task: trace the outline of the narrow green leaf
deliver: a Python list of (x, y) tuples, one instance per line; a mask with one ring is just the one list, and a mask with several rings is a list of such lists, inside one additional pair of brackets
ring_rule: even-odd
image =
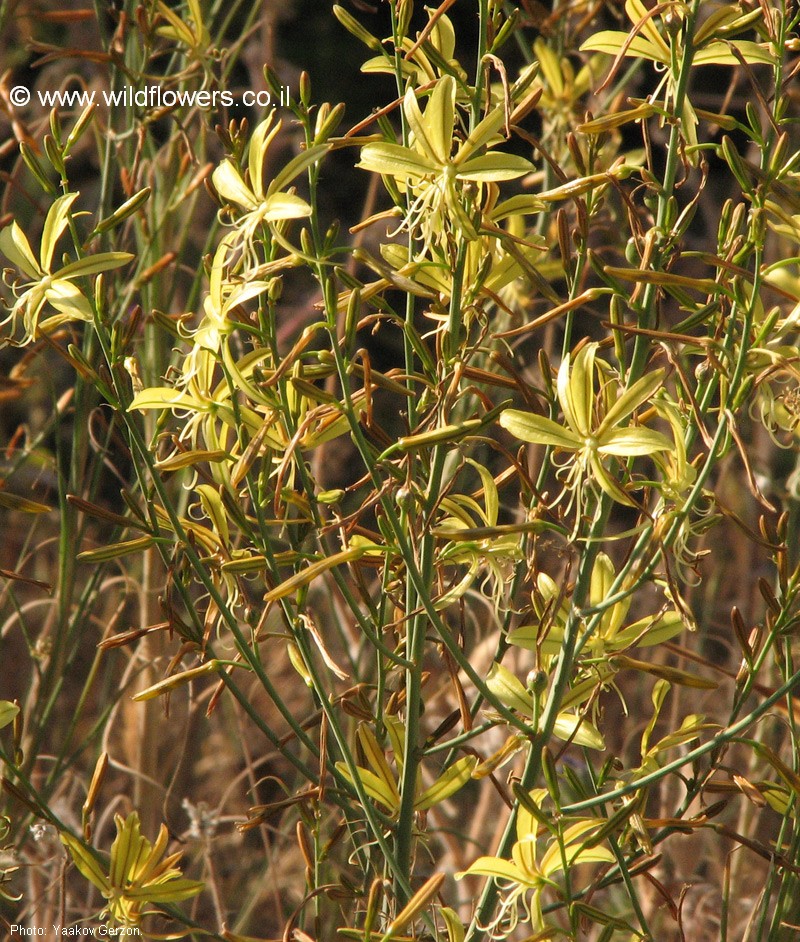
[(26, 513), (37, 514), (50, 512), (53, 508), (42, 503), (0, 489), (0, 506), (13, 511), (20, 511)]

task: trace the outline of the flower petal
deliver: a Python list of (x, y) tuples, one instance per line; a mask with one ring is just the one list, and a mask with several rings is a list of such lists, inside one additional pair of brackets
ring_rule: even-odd
[(455, 874), (455, 879), (459, 880), (466, 876), (475, 875), (481, 875), (516, 883), (524, 884), (528, 882), (520, 870), (513, 862), (496, 857), (482, 856), (475, 861), (465, 870)]
[(310, 147), (291, 159), (282, 170), (280, 170), (269, 185), (267, 192), (269, 194), (278, 190), (282, 190), (309, 167), (319, 160), (321, 156), (329, 150), (328, 145), (323, 144)]
[(68, 264), (61, 269), (55, 274), (55, 278), (64, 279), (84, 276), (106, 271), (126, 264), (135, 258), (133, 254), (126, 252), (107, 252), (87, 257)]
[(29, 278), (36, 280), (42, 277), (42, 272), (25, 235), (15, 220), (11, 225), (0, 231), (0, 251)]
[(658, 369), (642, 377), (625, 390), (622, 394), (608, 410), (597, 429), (596, 435), (601, 438), (605, 430), (620, 423), (637, 408), (652, 397), (661, 386), (664, 375), (664, 369)]
[(498, 662), (494, 662), (487, 673), (486, 685), (489, 690), (504, 706), (517, 711), (525, 716), (531, 717), (533, 705), (531, 694), (514, 674)]
[(209, 412), (210, 403), (202, 401), (190, 395), (172, 387), (148, 387), (137, 393), (128, 408), (129, 411), (137, 409), (189, 409), (199, 412)]
[(547, 418), (518, 410), (509, 409), (504, 411), (499, 418), (500, 425), (521, 440), (526, 442), (551, 446), (574, 451), (580, 450), (583, 445), (582, 440), (570, 430)]
[(70, 207), (79, 194), (74, 192), (58, 198), (51, 206), (46, 216), (42, 236), (40, 251), (40, 260), (42, 270), (50, 272), (52, 260), (56, 244), (68, 223)]
[(263, 179), (264, 165), (268, 149), (272, 141), (281, 128), (281, 122), (279, 121), (273, 125), (275, 113), (273, 109), (264, 121), (260, 122), (254, 130), (250, 139), (248, 151), (248, 170), (250, 186), (255, 197), (260, 201), (264, 196)]
[(212, 174), (212, 181), (216, 190), (222, 199), (229, 203), (233, 203), (249, 211), (253, 211), (258, 208), (258, 202), (254, 193), (245, 184), (239, 171), (230, 159), (224, 159)]
[(50, 286), (45, 292), (45, 298), (57, 311), (83, 321), (91, 322), (93, 318), (93, 311), (89, 302), (80, 290), (68, 280), (59, 279), (53, 281)]
[(666, 56), (660, 48), (642, 36), (636, 36), (631, 40), (627, 32), (613, 30), (604, 30), (593, 35), (581, 45), (580, 51), (600, 52), (611, 55), (618, 56), (624, 46), (626, 50), (624, 55), (628, 56), (642, 58), (669, 65), (668, 50)]
[(366, 145), (362, 148), (360, 161), (356, 166), (378, 173), (402, 179), (409, 177), (416, 179), (438, 174), (440, 169), (432, 160), (417, 154), (409, 148), (400, 145), (388, 143), (375, 143)]
[(613, 429), (605, 433), (599, 441), (597, 450), (601, 454), (614, 455), (620, 457), (628, 457), (648, 455), (660, 451), (668, 451), (673, 449), (673, 444), (666, 436), (659, 432), (648, 428), (640, 427), (627, 427), (623, 429)]
[(564, 741), (570, 741), (578, 745), (602, 751), (606, 748), (604, 739), (595, 726), (577, 715), (567, 712), (559, 713), (554, 723), (553, 733), (558, 738)]
[(428, 139), (432, 147), (432, 153), (440, 164), (448, 163), (452, 151), (455, 116), (455, 108), (456, 90), (455, 81), (450, 75), (446, 75), (438, 82), (431, 95), (424, 116), (425, 127), (428, 133)]
[(266, 198), (262, 212), (262, 218), (267, 222), (275, 222), (283, 220), (302, 218), (310, 216), (312, 211), (310, 205), (300, 197), (292, 194), (276, 192)]
[(459, 759), (437, 778), (435, 782), (415, 798), (414, 807), (415, 811), (419, 812), (427, 810), (439, 804), (459, 790), (469, 782), (473, 771), (478, 761), (475, 756), (464, 756)]
[(581, 348), (575, 358), (567, 381), (561, 372), (564, 368), (563, 362), (558, 377), (558, 397), (567, 420), (577, 433), (587, 437), (593, 435), (591, 431), (594, 402), (594, 364), (597, 344), (591, 343)]
[(459, 165), (457, 175), (458, 179), (479, 182), (500, 182), (515, 179), (533, 171), (534, 167), (529, 161), (522, 157), (503, 153), (489, 153), (471, 159)]
[(467, 160), (478, 150), (496, 143), (502, 140), (498, 133), (500, 129), (504, 125), (506, 117), (504, 108), (501, 106), (489, 112), (479, 123), (469, 135), (467, 139), (459, 148), (453, 162), (460, 165)]

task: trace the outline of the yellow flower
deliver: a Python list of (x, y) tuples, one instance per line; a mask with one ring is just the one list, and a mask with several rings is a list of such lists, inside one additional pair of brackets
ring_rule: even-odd
[(169, 839), (166, 827), (162, 824), (154, 845), (141, 834), (138, 814), (133, 812), (125, 819), (116, 814), (117, 836), (111, 847), (109, 870), (107, 874), (94, 855), (80, 841), (68, 834), (62, 834), (61, 838), (79, 871), (99, 890), (108, 902), (108, 915), (115, 923), (125, 926), (138, 926), (142, 916), (142, 907), (148, 904), (181, 902), (198, 894), (204, 887), (203, 883), (182, 878), (179, 870), (174, 866), (182, 855), (178, 853), (163, 857)]
[(236, 233), (229, 233), (220, 243), (215, 253), (209, 276), (209, 291), (203, 302), (204, 315), (196, 329), (191, 332), (192, 348), (184, 361), (180, 386), (197, 395), (210, 395), (214, 387), (213, 374), (225, 341), (234, 329), (235, 325), (228, 316), (233, 309), (265, 293), (270, 288), (270, 282), (258, 279), (234, 280), (226, 263), (236, 241)]
[[(16, 221), (0, 232), (0, 251), (31, 281), (21, 286), (14, 284), (13, 289), (18, 298), (0, 325), (11, 321), (15, 330), (17, 318), (21, 315), (25, 334), (19, 343), (27, 344), (42, 332), (48, 332), (64, 323), (74, 320), (92, 321), (93, 313), (90, 303), (73, 281), (78, 278), (102, 272), (123, 265), (135, 256), (125, 252), (107, 252), (75, 261), (54, 272), (52, 266), (56, 244), (69, 223), (71, 207), (79, 193), (64, 194), (53, 202), (45, 219), (38, 260), (35, 255), (27, 238)], [(59, 312), (40, 323), (40, 315), (47, 303)]]
[[(519, 911), (521, 905), (524, 911), (523, 922), (530, 922), (534, 933), (544, 930), (540, 898), (544, 888), (554, 884), (553, 876), (563, 870), (584, 863), (613, 863), (615, 859), (612, 853), (604, 847), (585, 847), (585, 841), (603, 823), (597, 819), (581, 819), (555, 833), (541, 857), (537, 861), (537, 820), (525, 806), (520, 805), (517, 816), (517, 841), (512, 848), (511, 861), (492, 856), (481, 856), (465, 871), (456, 874), (457, 881), (469, 875), (481, 875), (493, 878), (503, 893), (503, 900), (498, 915), (489, 928), (493, 938), (504, 938), (511, 934), (520, 920)], [(530, 792), (529, 801), (539, 806), (547, 793), (543, 788)]]
[[(452, 22), (447, 15), (437, 15), (434, 25), (429, 29), (426, 43), (413, 42), (410, 37), (404, 36), (398, 50), (402, 53), (399, 63), (404, 79), (418, 86), (439, 78), (442, 73), (436, 63), (440, 61), (445, 63), (454, 73), (458, 73), (462, 80), (466, 80), (466, 74), (455, 56), (456, 36)], [(363, 73), (382, 73), (395, 76), (395, 58), (378, 43), (381, 54), (366, 61), (361, 67)], [(425, 46), (436, 51), (436, 61), (427, 55)], [(431, 8), (426, 8), (430, 23), (436, 11)]]
[[(547, 694), (544, 690), (535, 692), (525, 688), (519, 679), (507, 668), (498, 662), (493, 662), (486, 677), (486, 686), (503, 705), (531, 721), (541, 716)], [(552, 733), (556, 738), (582, 746), (602, 751), (606, 748), (604, 739), (598, 729), (579, 712), (574, 712), (568, 709), (557, 714)], [(588, 696), (592, 688), (583, 686), (572, 692), (570, 699), (570, 705), (580, 699), (582, 694)], [(520, 740), (519, 747), (525, 746), (525, 740)]]
[(187, 0), (187, 14), (182, 18), (161, 0), (157, 4), (159, 15), (166, 20), (168, 25), (161, 25), (155, 30), (158, 34), (176, 42), (185, 44), (198, 60), (203, 61), (211, 44), (210, 34), (204, 22), (199, 0)]
[[(558, 372), (557, 394), (565, 419), (564, 426), (548, 418), (516, 410), (505, 410), (499, 420), (501, 425), (522, 441), (554, 447), (574, 454), (567, 476), (567, 484), (582, 498), (586, 476), (597, 483), (604, 492), (619, 503), (635, 506), (634, 501), (612, 475), (603, 460), (610, 456), (621, 458), (651, 455), (658, 452), (672, 451), (675, 445), (660, 432), (640, 426), (621, 427), (634, 411), (650, 399), (661, 386), (664, 373), (662, 369), (651, 372), (620, 392), (598, 421), (595, 415), (595, 392), (594, 385), (596, 342), (582, 347), (572, 363), (569, 354), (565, 357)], [(607, 391), (602, 398), (608, 403), (610, 396)]]
[[(522, 157), (500, 153), (476, 153), (499, 142), (498, 132), (506, 119), (503, 107), (493, 108), (452, 155), (456, 116), (456, 82), (451, 76), (444, 76), (435, 85), (423, 116), (413, 89), (409, 88), (404, 98), (403, 109), (411, 134), (411, 144), (407, 147), (392, 143), (370, 143), (362, 149), (359, 167), (393, 178), (408, 189), (412, 202), (403, 224), (411, 233), (424, 239), (424, 251), (447, 236), (454, 226), (468, 239), (478, 239), (476, 228), (465, 207), (468, 200), (463, 188), (466, 183), (478, 185), (515, 179), (533, 170), (532, 164)], [(474, 206), (480, 205), (480, 198), (471, 201)]]
[[(650, 60), (659, 69), (667, 73), (659, 89), (666, 85), (665, 106), (675, 102), (679, 83), (674, 67), (684, 59), (683, 38), (686, 32), (680, 27), (688, 11), (688, 4), (674, 3), (659, 5), (660, 18), (669, 28), (666, 39), (657, 28), (656, 19), (641, 0), (625, 0), (625, 11), (635, 27), (633, 33), (616, 30), (598, 31), (580, 46), (582, 52), (590, 51), (606, 53), (617, 58), (624, 56)], [(752, 11), (747, 11), (737, 3), (726, 3), (710, 15), (691, 37), (693, 67), (708, 65), (724, 65), (739, 66), (742, 60), (751, 64), (771, 64), (772, 55), (767, 44), (731, 39), (732, 35), (750, 29), (753, 23)], [(683, 133), (689, 145), (697, 147), (697, 114), (687, 97), (683, 102), (680, 117)]]
[[(646, 616), (626, 625), (633, 596), (628, 595), (609, 606), (603, 612), (593, 633), (584, 646), (584, 657), (598, 661), (602, 671), (598, 678), (606, 677), (606, 671), (613, 673), (607, 659), (613, 654), (626, 651), (630, 648), (655, 646), (670, 639), (682, 631), (684, 622), (675, 608), (666, 608), (654, 615)], [(562, 649), (569, 608), (569, 599), (564, 597), (554, 580), (544, 573), (538, 573), (533, 601), (538, 623), (521, 625), (509, 632), (508, 643), (539, 653), (545, 669)], [(612, 560), (602, 551), (597, 557), (592, 571), (588, 602), (590, 608), (602, 605), (609, 597), (616, 575)]]
[(0, 729), (11, 724), (16, 716), (19, 712), (19, 707), (17, 704), (4, 700), (0, 700)]
[(295, 194), (280, 191), (316, 161), (327, 149), (326, 145), (319, 145), (309, 148), (291, 160), (265, 189), (264, 182), (265, 163), (270, 145), (281, 129), (281, 121), (275, 122), (273, 112), (253, 131), (248, 150), (246, 179), (237, 165), (229, 158), (224, 159), (212, 174), (212, 181), (220, 197), (243, 212), (234, 223), (247, 263), (257, 265), (254, 244), (257, 236), (264, 226), (274, 226), (278, 222), (311, 216), (311, 205)]
[[(355, 765), (355, 772), (365, 793), (395, 817), (400, 811), (401, 799), (397, 778), (393, 773), (382, 748), (368, 724), (361, 723), (358, 727), (357, 734), (360, 749), (370, 767)], [(419, 813), (426, 811), (441, 803), (461, 789), (470, 781), (478, 760), (475, 756), (465, 756), (456, 760), (442, 772), (429, 788), (422, 788), (420, 779), (415, 792), (414, 810)], [(405, 725), (395, 718), (383, 716), (398, 771), (402, 773), (403, 742), (405, 734)], [(353, 772), (345, 762), (336, 762), (336, 769), (348, 782), (354, 783)]]

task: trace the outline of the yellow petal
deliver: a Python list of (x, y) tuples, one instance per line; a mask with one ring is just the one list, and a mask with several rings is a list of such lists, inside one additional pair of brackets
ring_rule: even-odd
[(528, 885), (530, 882), (515, 863), (495, 857), (487, 856), (481, 856), (464, 871), (455, 874), (455, 879), (459, 880), (466, 876), (473, 875), (482, 875), (518, 884)]
[(70, 207), (79, 194), (71, 193), (58, 198), (51, 206), (45, 219), (42, 237), (40, 255), (41, 268), (46, 271), (50, 271), (51, 264), (56, 244), (68, 223)]
[(455, 793), (470, 781), (474, 769), (478, 761), (475, 756), (465, 756), (458, 760), (443, 773), (431, 786), (418, 796), (414, 803), (415, 810), (419, 812), (427, 810), (437, 805)]
[(91, 322), (93, 318), (93, 313), (91, 305), (79, 289), (69, 281), (59, 279), (53, 281), (50, 286), (45, 292), (45, 298), (56, 310), (73, 318), (84, 321)]
[(440, 167), (430, 159), (417, 154), (410, 149), (395, 144), (385, 143), (369, 144), (362, 148), (360, 160), (357, 166), (384, 175), (404, 179), (408, 177), (419, 179), (439, 173)]
[(582, 448), (582, 440), (570, 430), (547, 418), (530, 413), (510, 409), (503, 412), (499, 419), (500, 425), (521, 440), (529, 443), (546, 445), (574, 451)]
[(6, 700), (0, 700), (0, 729), (8, 725), (12, 722), (19, 711), (19, 706)]
[(486, 680), (486, 685), (490, 692), (506, 707), (516, 710), (527, 717), (532, 715), (532, 695), (523, 685), (519, 679), (500, 663), (494, 662), (489, 670)]
[(534, 170), (533, 165), (523, 157), (495, 152), (472, 158), (458, 166), (457, 179), (479, 182), (500, 182), (516, 179)]
[(257, 209), (259, 204), (254, 194), (245, 184), (241, 175), (230, 159), (226, 159), (212, 172), (212, 181), (220, 197), (227, 202), (235, 204), (249, 211)]
[(264, 207), (261, 213), (263, 219), (267, 222), (275, 222), (283, 220), (302, 218), (310, 216), (312, 211), (308, 203), (298, 196), (286, 193), (276, 192), (267, 197), (264, 203)]
[(248, 170), (251, 189), (258, 201), (264, 198), (263, 179), (264, 165), (269, 146), (281, 127), (281, 121), (273, 124), (276, 111), (272, 110), (266, 119), (259, 123), (254, 130), (250, 140), (248, 152)]
[(43, 274), (34, 256), (27, 238), (15, 220), (11, 225), (0, 231), (0, 251), (29, 278), (38, 280)]

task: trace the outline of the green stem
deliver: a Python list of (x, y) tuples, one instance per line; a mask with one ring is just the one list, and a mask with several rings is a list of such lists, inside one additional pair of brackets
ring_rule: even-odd
[(597, 796), (561, 807), (564, 815), (580, 814), (606, 804), (615, 802), (639, 791), (675, 772), (693, 763), (697, 760), (735, 739), (750, 726), (768, 713), (772, 707), (783, 699), (792, 695), (800, 683), (800, 670), (798, 670), (757, 707), (740, 720), (730, 725), (706, 742), (669, 763), (629, 784)]
[[(611, 502), (604, 494), (598, 501), (585, 550), (581, 559), (568, 619), (565, 628), (563, 645), (554, 673), (545, 707), (540, 719), (539, 729), (532, 738), (527, 760), (520, 780), (520, 786), (527, 791), (533, 787), (541, 774), (542, 751), (550, 741), (557, 716), (571, 677), (579, 629), (582, 618), (581, 608), (588, 594), (594, 563), (600, 548), (600, 536), (604, 532)], [(494, 880), (489, 880), (485, 886), (467, 933), (465, 942), (475, 942), (486, 937), (486, 926), (496, 905), (499, 891)], [(516, 822), (519, 805), (514, 805), (495, 855), (508, 860), (516, 840)]]
[[(669, 209), (674, 195), (681, 155), (681, 144), (684, 137), (682, 127), (682, 117), (686, 101), (694, 53), (693, 38), (702, 0), (693, 0), (686, 17), (683, 52), (675, 85), (673, 122), (671, 126), (663, 182), (659, 190), (657, 214), (655, 226), (659, 239), (667, 239), (666, 226)], [(645, 288), (639, 312), (639, 327), (650, 329), (654, 326), (656, 304), (659, 288), (655, 283), (648, 283)], [(630, 367), (630, 382), (634, 381), (642, 375), (651, 344), (650, 338), (642, 333), (635, 338)], [(654, 248), (653, 270), (661, 269), (666, 255), (659, 245)]]

